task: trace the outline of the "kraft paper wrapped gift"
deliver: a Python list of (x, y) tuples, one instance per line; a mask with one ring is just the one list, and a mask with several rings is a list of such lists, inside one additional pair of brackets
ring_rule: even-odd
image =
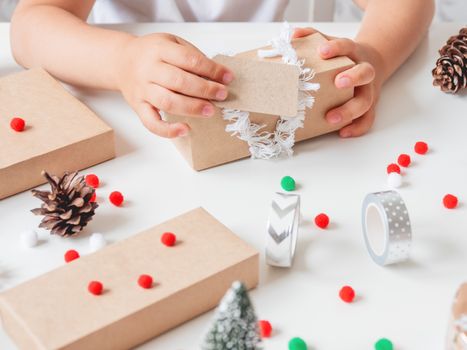
[(467, 349), (467, 283), (463, 283), (458, 290), (452, 307), (449, 325), (447, 340), (446, 350), (463, 350)]
[[(0, 294), (0, 315), (7, 332), (20, 348), (26, 350), (49, 350), (56, 349), (77, 350), (88, 349), (111, 350), (128, 349), (146, 341), (216, 306), (226, 291), (235, 280), (242, 280), (249, 290), (257, 285), (259, 273), (259, 253), (239, 238), (202, 208), (198, 208), (122, 241), (110, 245), (95, 253), (84, 256), (61, 267)], [(87, 284), (92, 280), (102, 281), (105, 292), (97, 297), (87, 292)], [(155, 285), (150, 289), (143, 289), (137, 283), (139, 274), (150, 274), (154, 279)], [(168, 231), (177, 235), (177, 245), (167, 248), (160, 241), (161, 234)], [(193, 349), (198, 348), (197, 344), (193, 344)]]
[[(93, 113), (90, 109), (65, 90), (63, 86), (42, 69), (33, 69), (4, 77), (0, 79), (0, 199), (4, 198), (44, 183), (45, 180), (40, 171), (45, 170), (53, 174), (60, 175), (66, 171), (80, 170), (115, 157), (114, 134), (113, 130)], [(9, 124), (11, 119), (17, 116), (23, 118), (26, 122), (26, 129), (20, 133), (11, 129)]]
[[(222, 103), (214, 102), (217, 106), (249, 111), (251, 122), (265, 126), (264, 131), (273, 132), (280, 115), (290, 116), (280, 112), (289, 109), (291, 102), (296, 109), (297, 103), (296, 96), (289, 92), (296, 92), (297, 80), (292, 70), (285, 71), (283, 67), (288, 65), (281, 63), (281, 57), (267, 58), (259, 58), (257, 54), (258, 50), (270, 48), (266, 47), (242, 53), (235, 56), (236, 60), (226, 60), (224, 56), (214, 58), (232, 69), (236, 77), (230, 89), (234, 93), (230, 93), (227, 101)], [(346, 57), (339, 57), (327, 60), (323, 60), (318, 56), (317, 47), (328, 39), (318, 33), (306, 37), (292, 40), (292, 44), (299, 58), (305, 59), (305, 66), (313, 69), (315, 73), (312, 83), (320, 84), (319, 90), (311, 94), (315, 99), (313, 107), (307, 110), (303, 128), (296, 129), (295, 141), (305, 140), (340, 129), (346, 124), (331, 125), (325, 121), (324, 116), (327, 111), (344, 103), (353, 97), (353, 88), (343, 89), (337, 89), (334, 84), (334, 80), (337, 74), (353, 66), (354, 62)], [(189, 136), (174, 139), (175, 145), (192, 167), (196, 170), (201, 170), (250, 156), (249, 147), (247, 143), (225, 131), (226, 125), (230, 123), (223, 119), (220, 107), (213, 118), (193, 118), (177, 116), (166, 114), (165, 119), (170, 122), (183, 122), (188, 124), (191, 129)], [(252, 69), (251, 65), (257, 62), (273, 62), (276, 64), (260, 71)], [(282, 79), (271, 79), (269, 75), (276, 77), (282, 75)], [(253, 75), (252, 79), (245, 79), (249, 74)], [(278, 98), (277, 91), (282, 92)], [(257, 81), (256, 85), (250, 81)], [(274, 110), (278, 113), (270, 113)]]

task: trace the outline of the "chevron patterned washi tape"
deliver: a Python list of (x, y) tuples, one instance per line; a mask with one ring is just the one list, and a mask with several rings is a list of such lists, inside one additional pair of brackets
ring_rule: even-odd
[(266, 254), (266, 261), (270, 266), (289, 267), (292, 265), (298, 233), (300, 210), (300, 199), (299, 195), (282, 193), (275, 193), (271, 203), (271, 209), (267, 229)]

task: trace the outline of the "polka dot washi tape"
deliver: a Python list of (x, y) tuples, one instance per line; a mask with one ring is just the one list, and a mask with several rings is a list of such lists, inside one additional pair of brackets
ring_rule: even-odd
[(367, 249), (372, 259), (379, 265), (387, 265), (405, 261), (409, 258), (412, 237), (411, 224), (407, 208), (401, 196), (395, 191), (386, 191), (367, 194), (364, 200), (362, 210), (362, 221), (364, 237)]

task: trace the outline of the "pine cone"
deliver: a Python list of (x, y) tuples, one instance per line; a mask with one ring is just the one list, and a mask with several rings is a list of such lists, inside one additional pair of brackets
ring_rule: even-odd
[(52, 234), (57, 234), (61, 236), (71, 236), (81, 231), (93, 217), (98, 204), (90, 201), (94, 192), (93, 188), (87, 185), (83, 176), (76, 178), (78, 172), (69, 173), (65, 173), (61, 179), (56, 176), (50, 176), (47, 172), (43, 171), (41, 175), (45, 176), (51, 187), (51, 191), (46, 191), (32, 190), (33, 195), (43, 201), (41, 207), (31, 210), (35, 215), (44, 215), (39, 227), (50, 230)]
[(437, 60), (436, 65), (432, 72), (434, 78), (433, 85), (436, 86), (440, 86), (442, 91), (445, 92), (456, 93), (467, 86), (467, 27), (460, 29), (459, 34), (451, 37), (447, 42), (439, 51), (441, 57)]

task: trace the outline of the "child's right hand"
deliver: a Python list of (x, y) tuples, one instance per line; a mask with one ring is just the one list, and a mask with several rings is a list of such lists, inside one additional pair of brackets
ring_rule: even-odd
[(130, 38), (124, 47), (118, 60), (115, 74), (118, 86), (124, 97), (138, 115), (146, 128), (157, 135), (170, 138), (186, 135), (189, 131), (188, 125), (181, 123), (168, 123), (161, 120), (159, 110), (173, 114), (194, 117), (211, 117), (215, 111), (215, 107), (209, 100), (224, 100), (228, 94), (227, 86), (234, 78), (233, 73), (225, 67), (206, 57), (202, 52), (186, 41), (173, 35), (163, 33)]

